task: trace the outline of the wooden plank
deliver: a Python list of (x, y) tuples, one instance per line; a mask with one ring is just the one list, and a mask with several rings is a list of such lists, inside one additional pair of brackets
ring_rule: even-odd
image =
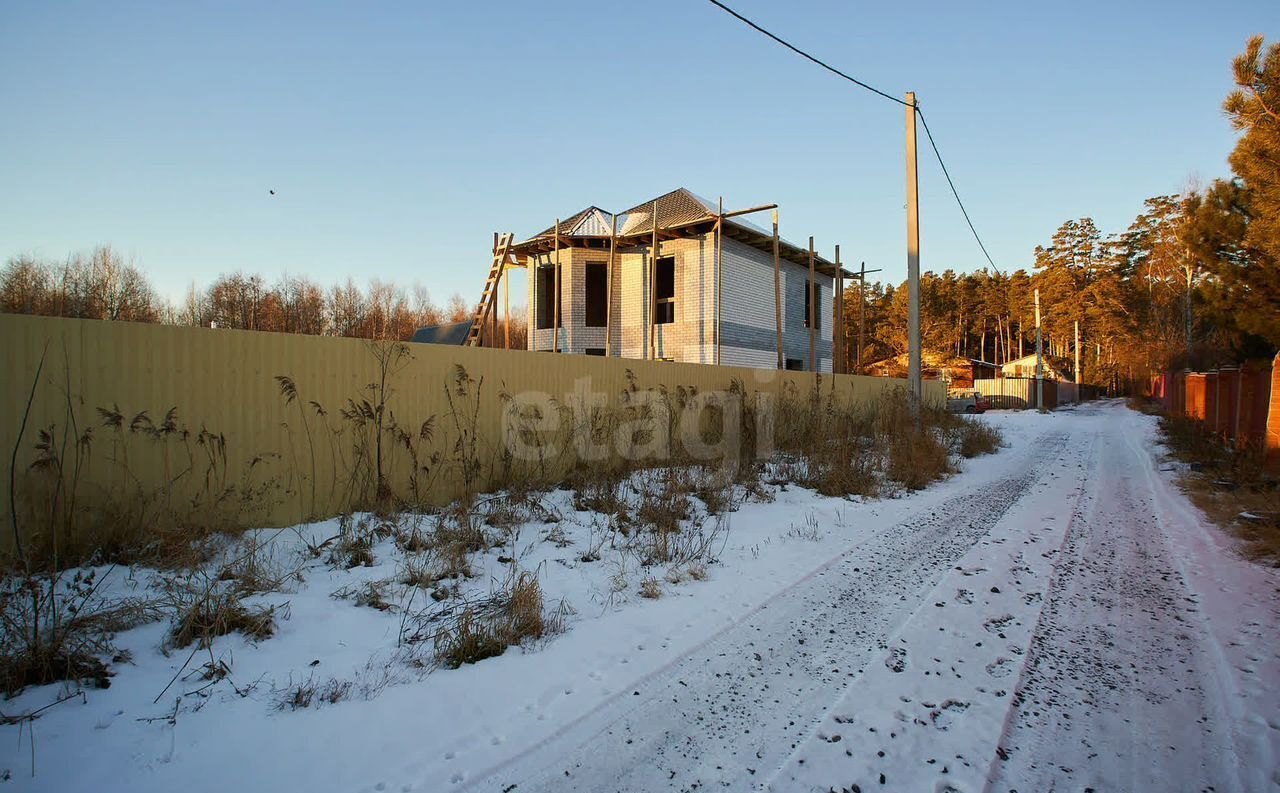
[(846, 369), (844, 350), (843, 293), (843, 272), (840, 267), (840, 246), (836, 244), (835, 250), (836, 278), (834, 288), (832, 333), (833, 337), (833, 373), (844, 373)]
[(727, 213), (723, 212), (723, 203), (721, 199), (720, 213), (718, 218), (722, 219), (731, 218), (748, 214), (775, 209), (777, 208), (778, 204), (767, 204), (729, 212)]
[(613, 353), (612, 336), (612, 307), (614, 271), (616, 263), (617, 217), (615, 213), (612, 218), (606, 289), (606, 306), (605, 349), (606, 357), (611, 357)]
[(715, 313), (715, 325), (714, 334), (715, 342), (714, 361), (718, 366), (721, 362), (721, 332), (722, 310), (722, 260), (723, 222), (724, 218), (723, 205), (723, 197), (720, 196), (718, 206), (719, 215), (716, 226), (715, 272), (716, 290)]
[(773, 237), (774, 284), (775, 300), (775, 317), (777, 340), (777, 367), (780, 371), (785, 368), (783, 341), (780, 275), (779, 243), (780, 245), (778, 211), (774, 210), (772, 214)]
[(559, 352), (560, 306), (560, 294), (561, 290), (560, 275), (559, 246), (560, 237), (559, 228), (560, 222), (557, 217), (555, 224), (555, 241), (553, 251), (553, 290), (554, 294), (553, 337), (553, 352)]
[(810, 371), (817, 373), (816, 358), (816, 330), (817, 308), (816, 292), (814, 238), (809, 236), (809, 251), (808, 264), (809, 268), (807, 285), (809, 297), (808, 303), (809, 345), (809, 363)]
[(510, 349), (510, 311), (509, 288), (509, 280), (506, 276), (504, 262), (504, 276), (502, 280), (504, 299), (504, 320), (503, 324), (504, 332), (504, 349)]
[(649, 294), (648, 299), (649, 321), (648, 359), (653, 360), (656, 356), (656, 309), (657, 305), (656, 296), (656, 264), (659, 243), (658, 232), (658, 204), (656, 198), (653, 203), (652, 214), (652, 236), (649, 267)]

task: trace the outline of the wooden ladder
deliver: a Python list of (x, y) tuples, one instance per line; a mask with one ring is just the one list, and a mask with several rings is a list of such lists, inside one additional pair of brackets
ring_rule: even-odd
[(505, 274), (505, 268), (508, 262), (513, 239), (513, 233), (504, 233), (498, 239), (495, 245), (490, 270), (479, 302), (472, 318), (472, 323), (464, 343), (467, 346), (480, 346), (483, 340), (483, 329), (490, 317), (496, 310), (497, 291), (500, 280)]

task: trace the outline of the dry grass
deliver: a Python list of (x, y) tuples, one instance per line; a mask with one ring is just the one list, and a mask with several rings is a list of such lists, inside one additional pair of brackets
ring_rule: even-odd
[(89, 570), (70, 577), (42, 574), (9, 577), (0, 582), (0, 687), (7, 696), (14, 696), (28, 686), (64, 681), (105, 688), (109, 686), (111, 673), (103, 659), (117, 655), (111, 639), (115, 633), (157, 619), (160, 613), (156, 602), (143, 598), (106, 599), (99, 594), (100, 583), (106, 577)]
[(574, 508), (580, 511), (589, 511), (605, 515), (613, 515), (626, 516), (627, 504), (622, 495), (623, 482), (631, 472), (628, 468), (620, 464), (612, 465), (578, 466), (566, 481), (565, 486), (574, 491)]
[(1161, 416), (1160, 426), (1164, 442), (1175, 458), (1187, 464), (1188, 468), (1179, 478), (1179, 484), (1191, 500), (1213, 522), (1243, 540), (1245, 556), (1280, 567), (1280, 477), (1274, 469), (1268, 469), (1263, 451), (1256, 449), (1233, 449), (1226, 446), (1197, 420), (1185, 417)]
[(275, 633), (275, 607), (259, 606), (247, 607), (242, 603), (240, 594), (231, 591), (217, 592), (210, 591), (196, 598), (188, 606), (177, 613), (169, 633), (169, 642), (171, 647), (182, 648), (195, 644), (202, 648), (209, 647), (213, 638), (238, 632), (253, 640), (264, 640)]
[(322, 704), (335, 704), (349, 698), (354, 684), (350, 681), (331, 678), (318, 682), (313, 675), (298, 684), (286, 687), (283, 691), (276, 692), (275, 705), (278, 710), (299, 710)]
[(435, 630), (433, 640), (437, 665), (447, 668), (455, 668), (504, 653), (506, 649), (547, 635), (548, 624), (543, 612), (543, 596), (537, 576), (529, 572), (513, 571), (500, 590), (481, 603), (467, 605), (445, 617), (442, 625)]
[(639, 588), (639, 594), (642, 598), (651, 599), (661, 599), (663, 592), (661, 582), (654, 578), (650, 577), (641, 582)]
[(887, 478), (910, 490), (922, 489), (953, 470), (946, 447), (928, 433), (914, 433), (905, 435), (896, 435), (890, 438), (885, 473)]
[(639, 501), (635, 509), (635, 518), (637, 522), (657, 535), (663, 535), (680, 532), (680, 522), (690, 517), (692, 508), (689, 497), (694, 488), (687, 470), (681, 467), (669, 466), (644, 473), (638, 485)]
[(968, 419), (957, 417), (961, 423), (957, 431), (958, 439), (955, 447), (963, 458), (972, 458), (977, 456), (996, 452), (1000, 446), (1001, 438), (999, 432), (989, 425), (977, 419)]
[(372, 608), (379, 611), (391, 611), (394, 607), (387, 599), (388, 581), (367, 581), (360, 584), (355, 584), (343, 587), (331, 593), (331, 597), (341, 600), (350, 600), (355, 606)]

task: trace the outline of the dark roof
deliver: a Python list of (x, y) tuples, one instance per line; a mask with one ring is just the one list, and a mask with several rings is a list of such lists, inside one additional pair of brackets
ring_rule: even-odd
[(716, 219), (717, 210), (685, 188), (678, 188), (673, 191), (628, 209), (620, 215), (620, 229), (625, 225), (627, 233), (639, 233), (646, 230), (652, 232), (654, 207), (656, 202), (659, 229), (699, 221)]
[[(561, 239), (609, 240), (611, 233), (611, 225), (616, 220), (618, 237), (636, 240), (654, 232), (654, 207), (656, 202), (658, 230), (678, 229), (686, 232), (703, 222), (714, 222), (719, 216), (719, 206), (682, 187), (631, 208), (615, 216), (593, 205), (585, 208), (559, 223)], [(754, 224), (741, 217), (724, 220), (725, 236), (745, 241), (763, 250), (769, 249), (772, 232)], [(514, 246), (518, 252), (545, 250), (555, 236), (555, 225)], [(784, 259), (804, 265), (807, 255), (806, 248), (781, 238), (780, 245)], [(817, 269), (825, 275), (834, 275), (835, 270), (832, 262), (820, 254), (815, 254)]]
[[(637, 205), (617, 215), (619, 236), (625, 236), (654, 231), (653, 209), (656, 201), (659, 230), (702, 220), (714, 220), (718, 214), (717, 209), (685, 188), (678, 188), (671, 192)], [(593, 204), (559, 222), (561, 236), (576, 236), (609, 237), (610, 225), (615, 216)], [(533, 239), (554, 236), (555, 228), (554, 224), (536, 235)]]
[(410, 341), (417, 343), (426, 343), (452, 345), (460, 345), (464, 343), (472, 325), (472, 319), (461, 322), (429, 326), (417, 329)]
[[(603, 220), (606, 224), (612, 220), (612, 215), (596, 206), (589, 206), (559, 222), (561, 236), (590, 235), (599, 236), (597, 230), (590, 228), (590, 221), (597, 220)], [(556, 230), (554, 224), (534, 237), (551, 237)], [(602, 236), (608, 236), (609, 232), (607, 224)]]

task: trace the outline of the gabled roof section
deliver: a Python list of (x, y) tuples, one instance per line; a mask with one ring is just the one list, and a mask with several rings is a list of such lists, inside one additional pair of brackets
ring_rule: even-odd
[(629, 209), (619, 215), (619, 235), (630, 235), (654, 230), (654, 207), (656, 203), (658, 228), (663, 229), (704, 220), (715, 220), (719, 210), (687, 189), (682, 187)]
[[(560, 235), (565, 236), (609, 236), (611, 232), (612, 215), (605, 211), (593, 205), (582, 210), (565, 219), (560, 221)], [(555, 230), (554, 224), (533, 237), (553, 237)]]
[[(618, 236), (628, 236), (653, 231), (653, 207), (657, 204), (658, 228), (663, 229), (704, 220), (715, 220), (718, 211), (716, 207), (685, 188), (679, 188), (671, 192), (642, 203), (618, 215)], [(560, 234), (565, 237), (610, 237), (614, 215), (594, 205), (586, 208), (566, 219), (560, 221)], [(555, 227), (551, 226), (536, 235), (532, 239), (554, 236)]]

